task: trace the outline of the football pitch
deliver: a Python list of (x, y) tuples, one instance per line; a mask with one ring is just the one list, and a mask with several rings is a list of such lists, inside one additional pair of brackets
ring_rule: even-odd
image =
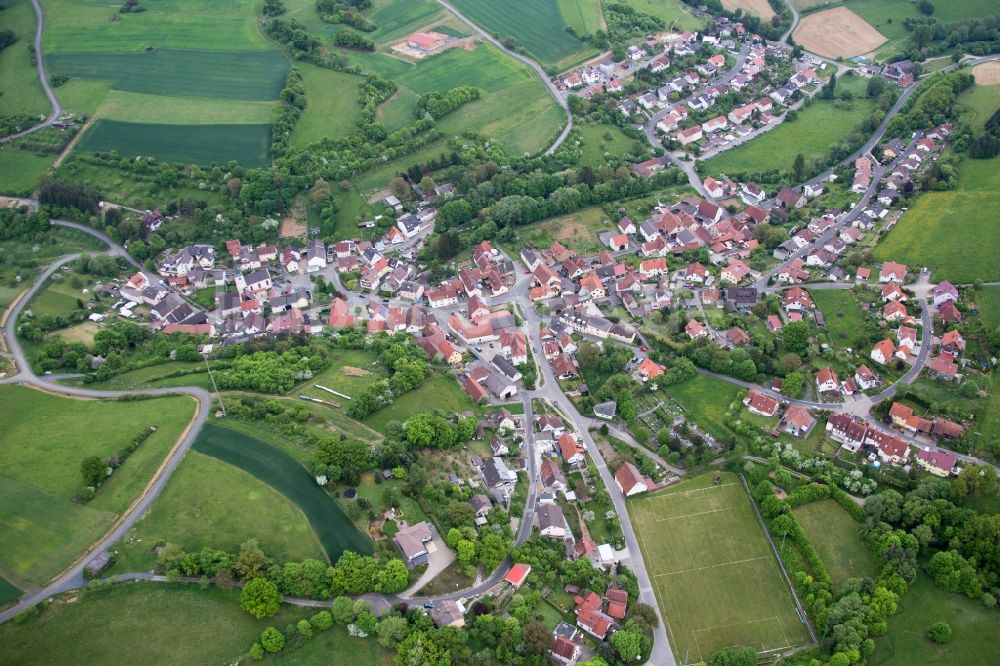
[(750, 646), (763, 654), (809, 643), (808, 631), (799, 618), (794, 601), (743, 488), (735, 474), (723, 474), (720, 486), (713, 485), (714, 475), (698, 477), (660, 493), (630, 500), (628, 507), (673, 649), (679, 663), (690, 664), (707, 660), (724, 648)]

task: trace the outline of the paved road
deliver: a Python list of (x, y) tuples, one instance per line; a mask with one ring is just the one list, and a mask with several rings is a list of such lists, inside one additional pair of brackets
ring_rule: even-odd
[(459, 11), (451, 4), (445, 0), (437, 0), (437, 2), (469, 26), (481, 37), (492, 44), (507, 55), (520, 61), (532, 68), (539, 76), (546, 87), (567, 115), (567, 121), (565, 126), (554, 142), (543, 154), (550, 155), (565, 141), (573, 126), (573, 117), (567, 101), (542, 67), (533, 59), (509, 49), (493, 36)]
[(42, 46), (42, 37), (44, 26), (44, 13), (39, 0), (31, 0), (36, 16), (36, 30), (34, 40), (34, 49), (39, 80), (51, 107), (51, 111), (48, 117), (40, 123), (30, 128), (0, 139), (0, 144), (25, 136), (48, 126), (63, 114), (63, 109), (51, 87), (45, 69)]
[(183, 435), (156, 472), (141, 496), (120, 516), (114, 527), (77, 560), (72, 566), (44, 587), (24, 594), (20, 602), (0, 613), (0, 623), (53, 595), (86, 585), (82, 575), (83, 568), (93, 557), (119, 541), (158, 496), (196, 438), (211, 411), (212, 401), (208, 392), (194, 387), (152, 389), (141, 391), (98, 391), (47, 383), (34, 374), (16, 335), (18, 317), (23, 309), (44, 285), (49, 276), (81, 255), (68, 255), (51, 264), (35, 281), (31, 287), (11, 310), (3, 331), (12, 357), (16, 362), (19, 373), (3, 380), (0, 384), (23, 384), (39, 386), (48, 391), (67, 395), (90, 398), (115, 398), (127, 395), (147, 395), (151, 396), (186, 395), (193, 397), (198, 403), (196, 414)]

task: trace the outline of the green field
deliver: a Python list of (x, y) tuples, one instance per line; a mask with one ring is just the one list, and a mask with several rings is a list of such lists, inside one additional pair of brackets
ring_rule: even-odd
[[(386, 46), (396, 42), (410, 33), (419, 30), (426, 29), (447, 17), (443, 8), (433, 0), (373, 0), (371, 9), (362, 13), (377, 25), (376, 30), (365, 34), (380, 46)], [(285, 4), (289, 10), (285, 16), (298, 20), (312, 33), (325, 38), (331, 37), (333, 33), (344, 28), (344, 25), (333, 25), (322, 22), (316, 9), (314, 0), (288, 0)], [(436, 25), (432, 29), (439, 29)]]
[(996, 211), (1000, 205), (1000, 156), (987, 160), (966, 159), (960, 164), (958, 190), (923, 193), (876, 248), (875, 255), (880, 260), (893, 260), (919, 267), (930, 266), (935, 280), (946, 279), (956, 283), (970, 283), (978, 279), (987, 281), (1000, 279), (1000, 265), (996, 260), (1000, 242), (996, 217), (983, 211)]
[[(618, 128), (610, 125), (588, 123), (576, 126), (583, 138), (583, 154), (580, 165), (596, 168), (606, 163), (606, 156), (620, 156), (626, 154), (641, 155), (648, 146), (644, 142), (635, 140), (628, 137)], [(610, 134), (611, 140), (605, 137)]]
[(52, 156), (40, 156), (10, 147), (0, 148), (0, 192), (6, 195), (29, 195), (50, 166), (54, 160)]
[(990, 329), (1000, 326), (1000, 285), (984, 285), (984, 287), (975, 293), (975, 301), (978, 311), (979, 316), (982, 320), (985, 326)]
[(243, 167), (265, 166), (269, 161), (271, 124), (247, 125), (199, 125), (145, 124), (106, 120), (99, 120), (80, 141), (79, 149), (90, 151), (117, 151), (124, 156), (152, 156), (164, 161), (210, 165), (214, 163), (224, 164), (230, 160), (238, 160)]
[(115, 569), (124, 572), (148, 570), (156, 564), (156, 556), (152, 549), (159, 542), (178, 543), (191, 552), (207, 546), (236, 553), (241, 543), (251, 538), (259, 539), (263, 551), (280, 562), (297, 561), (307, 558), (325, 560), (326, 556), (306, 518), (296, 506), (265, 483), (246, 472), (215, 458), (194, 451), (189, 452), (151, 508), (116, 547), (121, 560)]
[(992, 114), (1000, 108), (1000, 85), (992, 85), (986, 86), (976, 85), (971, 89), (961, 94), (958, 99), (959, 103), (967, 108), (971, 117), (967, 118), (974, 130), (980, 131)]
[(677, 31), (690, 30), (700, 30), (703, 26), (704, 20), (693, 15), (688, 7), (679, 0), (626, 0), (625, 4), (629, 5), (638, 11), (655, 16), (664, 20), (668, 28), (672, 28)]
[[(877, 50), (878, 56), (886, 56), (901, 51), (909, 42), (909, 33), (904, 26), (905, 18), (920, 18), (924, 16), (910, 0), (848, 0), (842, 3), (874, 27), (889, 40)], [(989, 16), (999, 13), (995, 0), (963, 0), (959, 2), (934, 2), (934, 12), (932, 17), (944, 25), (963, 19)]]
[(336, 560), (345, 549), (367, 554), (372, 548), (368, 537), (358, 531), (332, 498), (316, 484), (306, 468), (283, 451), (251, 436), (211, 424), (206, 424), (192, 448), (197, 451), (231, 464), (249, 473), (270, 486), (298, 507), (305, 515), (331, 561)]
[(158, 428), (102, 486), (88, 506), (117, 513), (122, 512), (141, 491), (194, 414), (194, 402), (188, 397), (180, 396), (128, 402), (80, 400), (61, 397), (15, 385), (0, 386), (0, 402), (4, 405), (5, 417), (0, 423), (0, 468), (4, 477), (34, 486), (44, 492), (69, 500), (82, 488), (80, 461), (89, 455), (109, 457), (152, 424)]
[(833, 289), (814, 289), (809, 292), (816, 306), (823, 314), (827, 333), (831, 344), (841, 347), (851, 346), (863, 331), (863, 325), (861, 314), (853, 295), (849, 290)]
[(377, 119), (386, 126), (389, 131), (393, 131), (413, 122), (415, 118), (414, 113), (420, 95), (408, 88), (402, 88), (380, 106), (377, 112)]
[(222, 99), (157, 95), (111, 90), (100, 107), (99, 114), (102, 119), (135, 123), (164, 124), (174, 124), (177, 118), (183, 117), (186, 125), (253, 125), (270, 124), (275, 108), (273, 101), (237, 101)]
[[(84, 666), (112, 663), (199, 664), (227, 664), (249, 660), (246, 653), (265, 627), (274, 626), (283, 631), (287, 625), (312, 615), (316, 610), (284, 606), (276, 616), (257, 620), (241, 609), (238, 590), (214, 588), (200, 590), (194, 585), (134, 583), (98, 592), (87, 592), (74, 603), (54, 603), (38, 617), (23, 623), (8, 622), (0, 627), (0, 662), (7, 664), (77, 664)], [(348, 663), (385, 665), (392, 663), (390, 652), (382, 649), (374, 639), (349, 638), (344, 627), (336, 626), (317, 635), (298, 650), (269, 656), (268, 663), (284, 664), (317, 663), (334, 655)]]
[(151, 177), (144, 178), (112, 167), (90, 164), (77, 159), (71, 154), (63, 163), (56, 172), (60, 177), (78, 182), (95, 185), (106, 199), (143, 210), (160, 207), (167, 201), (189, 198), (195, 201), (203, 201), (210, 205), (216, 205), (222, 203), (222, 197), (215, 187), (198, 189), (198, 181), (183, 179), (175, 186), (163, 186)]
[(557, 241), (585, 256), (593, 256), (608, 247), (599, 242), (597, 234), (602, 231), (611, 231), (617, 233), (617, 228), (601, 208), (595, 206), (580, 210), (576, 213), (546, 219), (517, 228), (517, 241), (515, 246), (508, 246), (507, 250), (515, 255), (527, 244), (531, 243), (538, 247), (548, 247)]
[(686, 419), (704, 429), (717, 438), (726, 436), (729, 432), (723, 421), (726, 410), (740, 390), (738, 386), (710, 376), (699, 374), (696, 378), (667, 388), (668, 393), (684, 407)]
[[(204, 362), (194, 362), (172, 361), (165, 363), (149, 366), (115, 375), (105, 381), (88, 384), (87, 387), (104, 390), (120, 390), (142, 388), (180, 386), (193, 386), (210, 389), (211, 385)], [(195, 372), (174, 377), (167, 376), (180, 370), (197, 370)], [(78, 380), (72, 379), (64, 382), (68, 385), (83, 385)]]
[(876, 577), (879, 569), (877, 561), (868, 548), (859, 538), (860, 525), (834, 500), (828, 499), (803, 505), (794, 509), (794, 514), (830, 574), (835, 586), (840, 587), (849, 577)]
[[(13, 30), (17, 37), (17, 42), (0, 52), (0, 115), (24, 114), (36, 116), (48, 114), (50, 107), (39, 83), (37, 71), (32, 65), (29, 50), (33, 42), (36, 24), (34, 11), (29, 0), (13, 0), (13, 2), (5, 2), (6, 8), (0, 12), (0, 24), (5, 29)], [(3, 164), (0, 164), (0, 173), (4, 172)]]
[(341, 137), (353, 133), (356, 129), (355, 123), (360, 116), (360, 107), (358, 103), (358, 93), (363, 79), (357, 76), (322, 68), (305, 62), (295, 64), (302, 74), (306, 93), (307, 105), (296, 125), (292, 138), (292, 145), (301, 148), (326, 136), (333, 137)]
[[(899, 601), (899, 612), (889, 620), (888, 635), (876, 639), (876, 651), (867, 661), (874, 666), (890, 666), (898, 664), (920, 664), (930, 666), (959, 664), (971, 666), (985, 666), (995, 664), (1000, 650), (1000, 634), (997, 630), (997, 611), (987, 609), (977, 600), (971, 600), (962, 595), (941, 590), (921, 570), (916, 580)], [(952, 641), (943, 645), (932, 643), (925, 635), (927, 628), (937, 621), (947, 621), (953, 630)]]
[(0, 608), (1, 608), (12, 602), (17, 600), (21, 595), (21, 590), (2, 577), (0, 577)]
[(556, 65), (581, 56), (581, 52), (595, 52), (591, 48), (565, 31), (567, 21), (560, 9), (560, 0), (507, 0), (503, 3), (490, 0), (454, 0), (454, 6), (471, 20), (484, 29), (503, 38), (513, 36), (517, 42), (544, 65)]
[(724, 473), (721, 486), (713, 486), (714, 473), (697, 477), (664, 491), (626, 502), (666, 625), (673, 653), (685, 664), (707, 659), (725, 647), (750, 646), (761, 652), (788, 648), (809, 642), (807, 630), (799, 620), (791, 593), (782, 576), (748, 498), (736, 476)]
[(706, 175), (735, 174), (747, 171), (757, 173), (776, 169), (791, 171), (796, 156), (801, 152), (807, 160), (814, 155), (826, 155), (830, 146), (852, 131), (871, 112), (872, 106), (870, 101), (855, 99), (849, 109), (835, 109), (832, 102), (819, 100), (807, 108), (799, 109), (797, 120), (782, 122), (779, 126), (756, 138), (713, 157), (699, 165), (699, 172)]
[(581, 35), (589, 35), (605, 28), (600, 0), (558, 0), (558, 5), (563, 18), (568, 25), (573, 28)]
[(468, 411), (478, 412), (478, 408), (468, 395), (451, 375), (435, 372), (430, 374), (419, 388), (406, 393), (395, 399), (391, 405), (376, 412), (363, 420), (363, 423), (384, 434), (387, 432), (387, 425), (392, 421), (403, 422), (412, 415), (421, 411), (440, 410), (447, 414)]

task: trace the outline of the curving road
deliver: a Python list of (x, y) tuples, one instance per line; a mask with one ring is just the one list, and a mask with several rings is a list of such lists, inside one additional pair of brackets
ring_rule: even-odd
[(49, 101), (52, 110), (48, 117), (40, 123), (30, 128), (0, 139), (0, 144), (28, 135), (50, 125), (63, 114), (63, 109), (50, 85), (45, 68), (42, 47), (42, 37), (44, 26), (44, 13), (39, 0), (31, 0), (36, 16), (36, 31), (34, 39), (34, 49), (39, 81), (44, 92)]
[(470, 27), (476, 34), (496, 47), (507, 55), (531, 67), (538, 75), (543, 83), (567, 115), (567, 122), (563, 129), (552, 145), (544, 151), (544, 155), (552, 155), (566, 139), (573, 127), (573, 117), (567, 101), (538, 62), (528, 57), (513, 51), (502, 44), (499, 40), (472, 21), (446, 0), (437, 0), (438, 3)]

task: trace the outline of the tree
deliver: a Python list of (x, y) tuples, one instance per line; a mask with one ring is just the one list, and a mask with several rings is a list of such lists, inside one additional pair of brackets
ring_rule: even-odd
[(798, 321), (787, 324), (782, 331), (782, 337), (785, 347), (794, 352), (805, 352), (808, 346), (808, 342), (810, 335), (810, 329), (808, 324), (804, 321)]
[(642, 644), (642, 633), (634, 626), (616, 632), (612, 635), (610, 641), (615, 650), (624, 663), (634, 662), (641, 656)]
[(803, 179), (805, 171), (805, 159), (803, 153), (798, 153), (793, 164), (793, 171), (796, 182), (801, 182)]
[(588, 340), (583, 340), (578, 347), (577, 359), (581, 367), (587, 369), (597, 368), (601, 360), (601, 349), (594, 343)]
[(470, 563), (475, 556), (476, 550), (476, 544), (472, 541), (465, 539), (460, 539), (456, 548), (457, 554), (457, 558), (461, 563), (466, 564)]
[(271, 616), (278, 612), (281, 597), (277, 587), (274, 583), (267, 579), (258, 577), (253, 579), (246, 583), (241, 593), (241, 607), (258, 619)]
[(551, 641), (551, 634), (545, 625), (538, 622), (532, 622), (525, 625), (522, 630), (524, 651), (530, 654), (545, 654)]
[(239, 578), (243, 580), (250, 580), (258, 577), (262, 575), (267, 562), (266, 556), (260, 547), (256, 539), (251, 539), (241, 544), (239, 553), (233, 565), (233, 569)]
[(939, 621), (931, 625), (927, 630), (927, 637), (934, 642), (939, 644), (949, 642), (952, 636), (952, 630), (949, 624), (943, 621)]
[(85, 485), (97, 487), (102, 482), (106, 475), (107, 469), (107, 465), (104, 460), (97, 456), (87, 456), (81, 462), (81, 472), (83, 476)]
[(801, 392), (804, 382), (804, 375), (799, 372), (791, 372), (784, 378), (782, 386), (782, 393), (792, 398), (797, 397)]
[(714, 666), (755, 666), (757, 662), (757, 654), (755, 649), (751, 647), (745, 647), (743, 648), (729, 648), (721, 651), (712, 658), (710, 663)]
[(251, 657), (255, 660), (259, 660), (263, 658), (264, 654), (264, 649), (259, 642), (255, 642), (251, 647), (249, 653)]
[(324, 610), (317, 613), (310, 618), (310, 624), (318, 630), (324, 630), (333, 626), (333, 619), (331, 613), (328, 611)]
[(646, 625), (651, 628), (656, 628), (659, 624), (659, 619), (654, 608), (648, 604), (642, 603), (638, 603), (633, 606), (631, 613), (631, 618), (636, 621)]
[(406, 636), (409, 630), (409, 625), (405, 618), (397, 616), (391, 616), (383, 619), (380, 623), (377, 630), (378, 641), (382, 646), (393, 650)]
[(979, 497), (997, 494), (997, 476), (995, 468), (990, 465), (966, 465), (962, 470), (953, 485), (953, 489), (959, 499), (969, 496)]
[(917, 5), (918, 10), (925, 15), (929, 16), (933, 14), (935, 9), (933, 3), (929, 0), (918, 0)]
[(410, 199), (412, 192), (408, 183), (401, 177), (395, 177), (389, 182), (389, 191), (400, 200), (405, 201)]
[(375, 584), (375, 591), (384, 594), (392, 594), (405, 590), (409, 583), (409, 573), (404, 563), (398, 559), (392, 559), (387, 561), (378, 574)]
[(285, 637), (279, 630), (273, 627), (267, 627), (262, 633), (260, 643), (267, 652), (274, 653), (279, 652), (284, 647)]
[(308, 639), (313, 637), (313, 628), (309, 621), (304, 619), (298, 621), (296, 625), (296, 629), (299, 635), (303, 638)]
[(339, 596), (332, 602), (331, 614), (334, 620), (339, 624), (345, 625), (351, 622), (354, 618), (353, 603), (352, 599), (346, 596)]

